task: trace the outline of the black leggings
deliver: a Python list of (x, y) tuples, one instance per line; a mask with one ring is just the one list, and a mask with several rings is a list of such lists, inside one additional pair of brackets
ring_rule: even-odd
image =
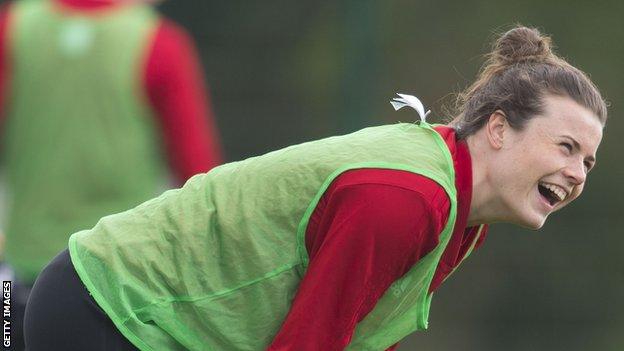
[(27, 351), (54, 350), (87, 350), (91, 351), (106, 350), (137, 350), (116, 328), (112, 322), (91, 297), (78, 276), (70, 260), (69, 252), (65, 250), (53, 259), (40, 275), (35, 283), (27, 304), (25, 313), (24, 330)]

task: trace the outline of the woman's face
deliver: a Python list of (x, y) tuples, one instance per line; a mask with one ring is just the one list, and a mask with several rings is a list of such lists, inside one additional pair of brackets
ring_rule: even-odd
[(490, 175), (500, 200), (503, 220), (533, 229), (541, 228), (549, 214), (567, 205), (581, 194), (589, 171), (594, 167), (596, 152), (602, 138), (602, 125), (594, 113), (567, 97), (548, 95), (544, 99), (544, 113), (528, 121), (525, 128), (521, 131), (505, 128), (501, 148), (495, 157), (493, 169)]

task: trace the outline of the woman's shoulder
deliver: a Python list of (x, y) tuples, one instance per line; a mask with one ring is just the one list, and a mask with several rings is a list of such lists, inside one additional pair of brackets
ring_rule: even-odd
[[(343, 173), (336, 178), (328, 189), (326, 193), (330, 193), (350, 191), (357, 188), (359, 196), (363, 201), (367, 201), (367, 193), (371, 201), (378, 203), (386, 202), (388, 205), (392, 205), (396, 198), (390, 194), (406, 194), (415, 201), (421, 202), (421, 206), (430, 209), (432, 213), (447, 217), (450, 205), (450, 201), (443, 187), (435, 181), (423, 175), (409, 171), (392, 169), (378, 168), (364, 168), (350, 170)], [(380, 196), (380, 194), (388, 194), (388, 196)]]

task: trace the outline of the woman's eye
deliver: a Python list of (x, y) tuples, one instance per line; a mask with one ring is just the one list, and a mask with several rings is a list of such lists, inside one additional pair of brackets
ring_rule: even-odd
[(560, 143), (560, 145), (566, 148), (568, 152), (571, 152), (573, 149), (572, 145), (568, 143), (564, 142)]

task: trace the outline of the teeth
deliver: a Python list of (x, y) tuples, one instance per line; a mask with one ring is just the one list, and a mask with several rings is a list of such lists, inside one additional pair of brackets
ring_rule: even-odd
[(553, 192), (559, 199), (559, 201), (563, 201), (566, 197), (567, 196), (567, 192), (562, 188), (558, 186), (550, 184), (546, 184), (542, 183), (543, 186)]

